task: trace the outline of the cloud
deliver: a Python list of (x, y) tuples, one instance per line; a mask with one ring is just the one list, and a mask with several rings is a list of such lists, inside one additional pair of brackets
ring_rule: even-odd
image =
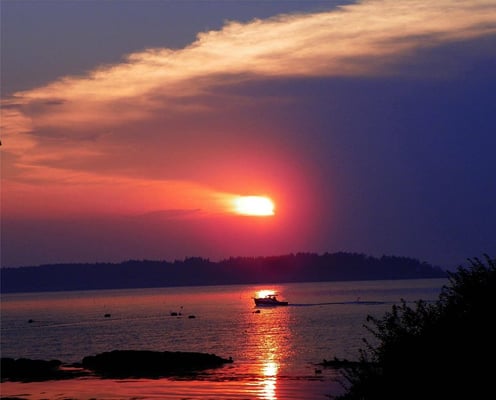
[[(121, 204), (118, 198), (125, 199), (134, 207), (113, 208), (125, 212), (145, 212), (164, 209), (164, 204), (141, 202), (132, 197), (144, 187), (154, 188), (144, 197), (165, 199), (170, 209), (218, 209), (216, 203), (206, 199), (230, 185), (240, 186), (240, 182), (222, 179), (222, 171), (238, 169), (252, 183), (267, 171), (287, 177), (285, 144), (270, 135), (270, 122), (249, 121), (243, 113), (243, 109), (263, 109), (262, 100), (236, 92), (238, 85), (265, 80), (294, 78), (357, 77), (400, 74), (399, 62), (421, 50), (496, 34), (496, 7), (493, 1), (452, 2), (447, 0), (423, 1), (372, 0), (342, 7), (337, 11), (298, 15), (282, 15), (266, 20), (254, 20), (248, 23), (228, 22), (221, 30), (200, 33), (194, 43), (182, 49), (151, 49), (126, 56), (121, 63), (101, 66), (86, 75), (64, 77), (44, 86), (16, 93), (12, 98), (2, 100), (2, 153), (6, 156), (2, 179), (11, 192), (5, 209), (14, 212), (18, 200), (29, 197), (28, 191), (49, 188), (40, 200), (46, 210), (65, 209), (70, 212), (109, 210), (108, 204)], [(263, 99), (270, 106), (294, 99), (276, 93)], [(264, 184), (247, 186), (260, 191), (268, 186)], [(90, 198), (83, 198), (86, 191), (96, 193)], [(217, 176), (215, 182), (207, 180), (206, 175)]]

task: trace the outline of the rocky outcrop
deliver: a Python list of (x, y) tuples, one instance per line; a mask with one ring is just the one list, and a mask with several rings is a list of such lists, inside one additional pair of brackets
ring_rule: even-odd
[(107, 352), (92, 356), (85, 357), (82, 362), (83, 367), (103, 377), (121, 378), (134, 377), (155, 377), (193, 374), (202, 370), (220, 367), (226, 363), (232, 362), (232, 359), (225, 359), (213, 354), (200, 353), (194, 352), (167, 352), (124, 350), (114, 350), (116, 351)]
[(67, 365), (58, 360), (37, 360), (22, 358), (17, 359), (11, 358), (1, 358), (1, 364), (0, 368), (2, 381), (18, 381), (27, 382), (66, 379), (90, 375), (94, 375), (104, 378), (156, 378), (160, 377), (192, 375), (204, 370), (220, 367), (227, 363), (233, 362), (232, 358), (226, 359), (213, 354), (194, 352), (168, 352), (125, 350), (115, 350), (83, 358), (82, 363)]
[(48, 361), (42, 360), (35, 360), (23, 358), (18, 359), (8, 358), (1, 358), (1, 374), (2, 380), (29, 381), (40, 381), (54, 379), (62, 379), (67, 377), (64, 371), (60, 370), (62, 362), (58, 360), (52, 360)]

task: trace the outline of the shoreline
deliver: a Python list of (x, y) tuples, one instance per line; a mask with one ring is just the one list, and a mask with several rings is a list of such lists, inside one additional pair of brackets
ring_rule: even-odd
[[(185, 399), (192, 400), (258, 400), (324, 400), (341, 393), (343, 389), (336, 379), (335, 368), (327, 368), (323, 365), (312, 375), (299, 376), (281, 375), (276, 373), (244, 374), (228, 373), (223, 363), (231, 364), (234, 360), (218, 358), (222, 361), (221, 366), (203, 368), (190, 364), (188, 369), (178, 368), (178, 364), (162, 366), (168, 375), (150, 374), (146, 377), (143, 373), (135, 374), (137, 368), (150, 371), (143, 363), (143, 352), (116, 351), (101, 354), (105, 357), (113, 356), (112, 363), (108, 370), (95, 372), (90, 369), (85, 369), (83, 364), (64, 364), (57, 360), (50, 361), (19, 359), (24, 366), (30, 365), (32, 369), (16, 376), (12, 375), (12, 371), (2, 370), (11, 374), (3, 374), (0, 386), (0, 400), (117, 400), (150, 399), (173, 400)], [(173, 353), (172, 361), (177, 362), (179, 356), (195, 357), (194, 362), (206, 356), (210, 358), (218, 356), (201, 353), (179, 353)], [(113, 373), (116, 361), (121, 367), (130, 361), (135, 364), (127, 373), (118, 376)], [(169, 352), (145, 352), (148, 362), (165, 353), (169, 357)], [(123, 362), (122, 355), (128, 357)]]
[(82, 363), (65, 364), (58, 360), (39, 360), (2, 358), (2, 381), (0, 385), (0, 400), (108, 400), (157, 399), (168, 400), (187, 399), (208, 400), (214, 398), (220, 400), (245, 400), (249, 399), (272, 400), (281, 399), (290, 400), (324, 400), (341, 393), (343, 389), (336, 379), (335, 368), (328, 368), (323, 364), (311, 374), (300, 376), (280, 375), (275, 372), (236, 374), (226, 366), (232, 364), (235, 360), (222, 358), (213, 354), (188, 352), (126, 351), (115, 350), (94, 356), (84, 358)]

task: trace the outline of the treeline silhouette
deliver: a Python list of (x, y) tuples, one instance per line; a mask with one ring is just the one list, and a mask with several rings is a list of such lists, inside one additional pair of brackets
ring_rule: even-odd
[(276, 256), (258, 257), (234, 257), (216, 262), (200, 257), (192, 257), (174, 261), (131, 260), (120, 263), (85, 263), (59, 264), (0, 269), (1, 277), (1, 289), (2, 293), (44, 291), (86, 290), (206, 285), (274, 283), (357, 280), (435, 278), (446, 277), (447, 273), (440, 268), (412, 258), (392, 256), (373, 257), (357, 253), (338, 252), (330, 254), (300, 253)]

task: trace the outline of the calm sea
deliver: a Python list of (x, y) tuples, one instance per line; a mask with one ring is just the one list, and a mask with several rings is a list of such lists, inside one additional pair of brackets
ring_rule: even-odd
[[(405, 280), (304, 283), (272, 285), (243, 285), (67, 292), (8, 294), (1, 296), (1, 357), (44, 359), (58, 359), (66, 363), (79, 362), (85, 356), (116, 349), (143, 349), (161, 351), (193, 351), (213, 353), (226, 358), (233, 357), (234, 363), (207, 372), (190, 381), (169, 379), (124, 381), (102, 381), (94, 378), (81, 381), (23, 384), (2, 382), (2, 396), (28, 392), (27, 398), (55, 398), (55, 386), (58, 398), (126, 399), (130, 398), (195, 399), (326, 399), (325, 395), (339, 392), (340, 387), (335, 381), (337, 374), (333, 369), (322, 369), (316, 365), (324, 359), (341, 358), (358, 359), (358, 348), (363, 348), (362, 338), (371, 338), (363, 326), (367, 315), (381, 316), (402, 299), (411, 302), (421, 299), (428, 301), (437, 300), (440, 290), (447, 281), (443, 279)], [(255, 308), (253, 298), (256, 292), (264, 288), (278, 292), (280, 299), (290, 301), (287, 307)]]

